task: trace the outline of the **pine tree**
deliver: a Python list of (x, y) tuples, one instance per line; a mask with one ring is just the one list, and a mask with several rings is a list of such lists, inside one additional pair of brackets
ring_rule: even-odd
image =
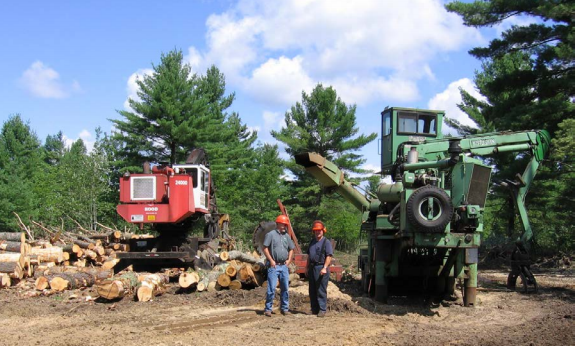
[[(573, 162), (572, 155), (566, 156), (561, 147), (570, 147), (575, 138), (571, 124), (575, 116), (575, 46), (572, 17), (575, 10), (573, 1), (559, 0), (525, 1), (521, 0), (492, 0), (467, 3), (458, 1), (447, 4), (446, 8), (461, 15), (466, 25), (476, 27), (486, 27), (495, 25), (510, 17), (523, 15), (534, 17), (538, 22), (525, 26), (515, 25), (503, 32), (501, 37), (491, 41), (487, 47), (474, 48), (469, 53), (482, 61), (482, 71), (476, 72), (475, 81), (480, 93), (486, 97), (485, 101), (477, 99), (462, 90), (463, 103), (458, 106), (478, 124), (478, 129), (461, 126), (452, 120), (450, 124), (463, 133), (487, 132), (509, 130), (547, 129), (553, 138), (551, 155), (541, 168), (528, 199), (530, 217), (539, 245), (547, 249), (567, 248), (573, 249), (573, 212), (575, 201), (572, 197), (575, 178), (571, 168)], [(510, 236), (519, 227), (513, 217), (512, 205), (505, 195), (499, 195), (498, 206), (486, 211), (486, 223), (492, 225), (495, 237)], [(525, 157), (512, 155), (502, 155), (493, 159), (492, 163), (496, 166), (494, 179), (512, 178), (519, 170), (519, 163), (525, 164)], [(497, 220), (507, 220), (507, 227), (500, 227)]]
[(117, 128), (116, 138), (125, 143), (125, 151), (134, 164), (140, 164), (145, 161), (158, 162), (166, 161), (173, 164), (183, 160), (190, 150), (198, 146), (202, 130), (207, 122), (209, 113), (208, 100), (199, 90), (200, 78), (191, 72), (191, 67), (183, 62), (183, 55), (181, 51), (175, 50), (161, 56), (161, 62), (158, 66), (153, 65), (154, 74), (146, 76), (136, 82), (140, 88), (138, 95), (142, 101), (129, 100), (129, 104), (133, 111), (118, 111), (126, 120), (111, 120)]
[[(355, 152), (376, 138), (378, 134), (361, 135), (357, 136), (359, 131), (356, 126), (355, 105), (349, 107), (338, 97), (336, 92), (332, 87), (328, 87), (318, 84), (310, 94), (302, 93), (302, 103), (297, 102), (285, 115), (285, 127), (278, 131), (272, 131), (273, 137), (286, 145), (285, 151), (292, 156), (302, 152), (315, 152), (335, 163), (346, 173), (366, 173), (359, 166), (366, 161)], [(290, 215), (294, 215), (294, 228), (305, 237), (309, 237), (309, 229), (312, 221), (322, 214), (328, 216), (325, 212), (321, 213), (325, 192), (321, 188), (318, 182), (292, 161), (285, 163), (294, 178), (289, 184), (289, 192), (292, 198), (285, 203), (291, 207)], [(328, 227), (333, 225), (332, 220), (325, 220)], [(334, 199), (339, 199), (341, 203), (346, 203), (338, 196), (333, 196)], [(349, 212), (357, 214), (356, 210)]]

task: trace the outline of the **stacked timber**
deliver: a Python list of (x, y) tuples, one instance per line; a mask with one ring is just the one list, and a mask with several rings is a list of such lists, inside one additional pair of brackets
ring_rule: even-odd
[(0, 232), (0, 288), (9, 287), (31, 273), (30, 260), (28, 253), (30, 248), (28, 244), (26, 244), (26, 238), (24, 233), (16, 232)]

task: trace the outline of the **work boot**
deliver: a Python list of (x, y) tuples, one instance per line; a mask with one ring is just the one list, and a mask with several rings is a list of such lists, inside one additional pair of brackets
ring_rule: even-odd
[(272, 315), (272, 312), (270, 311), (265, 311), (264, 314), (264, 316), (269, 317), (273, 316)]
[(291, 315), (291, 311), (290, 313), (289, 310), (283, 310), (282, 309), (281, 314), (285, 316)]
[(326, 312), (324, 311), (320, 311), (317, 315), (317, 317), (323, 318), (324, 316), (325, 318)]

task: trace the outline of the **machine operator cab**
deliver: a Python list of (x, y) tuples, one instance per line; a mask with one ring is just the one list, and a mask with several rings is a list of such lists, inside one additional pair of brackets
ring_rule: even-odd
[(397, 157), (398, 149), (399, 145), (417, 144), (430, 139), (442, 139), (442, 124), (444, 111), (426, 110), (408, 108), (392, 107), (386, 107), (381, 114), (382, 116), (381, 162), (381, 169), (383, 174), (390, 174), (394, 163)]
[(209, 204), (210, 172), (206, 166), (199, 164), (175, 164), (171, 167), (174, 169), (175, 174), (188, 174), (192, 179), (194, 204), (197, 209), (204, 209), (207, 213)]

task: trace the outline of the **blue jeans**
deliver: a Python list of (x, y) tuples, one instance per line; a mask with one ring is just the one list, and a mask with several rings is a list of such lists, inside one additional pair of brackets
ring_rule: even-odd
[(272, 311), (273, 302), (275, 297), (275, 293), (278, 277), (279, 279), (280, 288), (281, 294), (281, 300), (280, 307), (281, 311), (288, 311), (289, 307), (289, 294), (288, 290), (289, 284), (289, 271), (287, 265), (276, 265), (276, 268), (269, 267), (267, 273), (268, 274), (267, 281), (268, 284), (267, 291), (265, 307), (265, 311)]

